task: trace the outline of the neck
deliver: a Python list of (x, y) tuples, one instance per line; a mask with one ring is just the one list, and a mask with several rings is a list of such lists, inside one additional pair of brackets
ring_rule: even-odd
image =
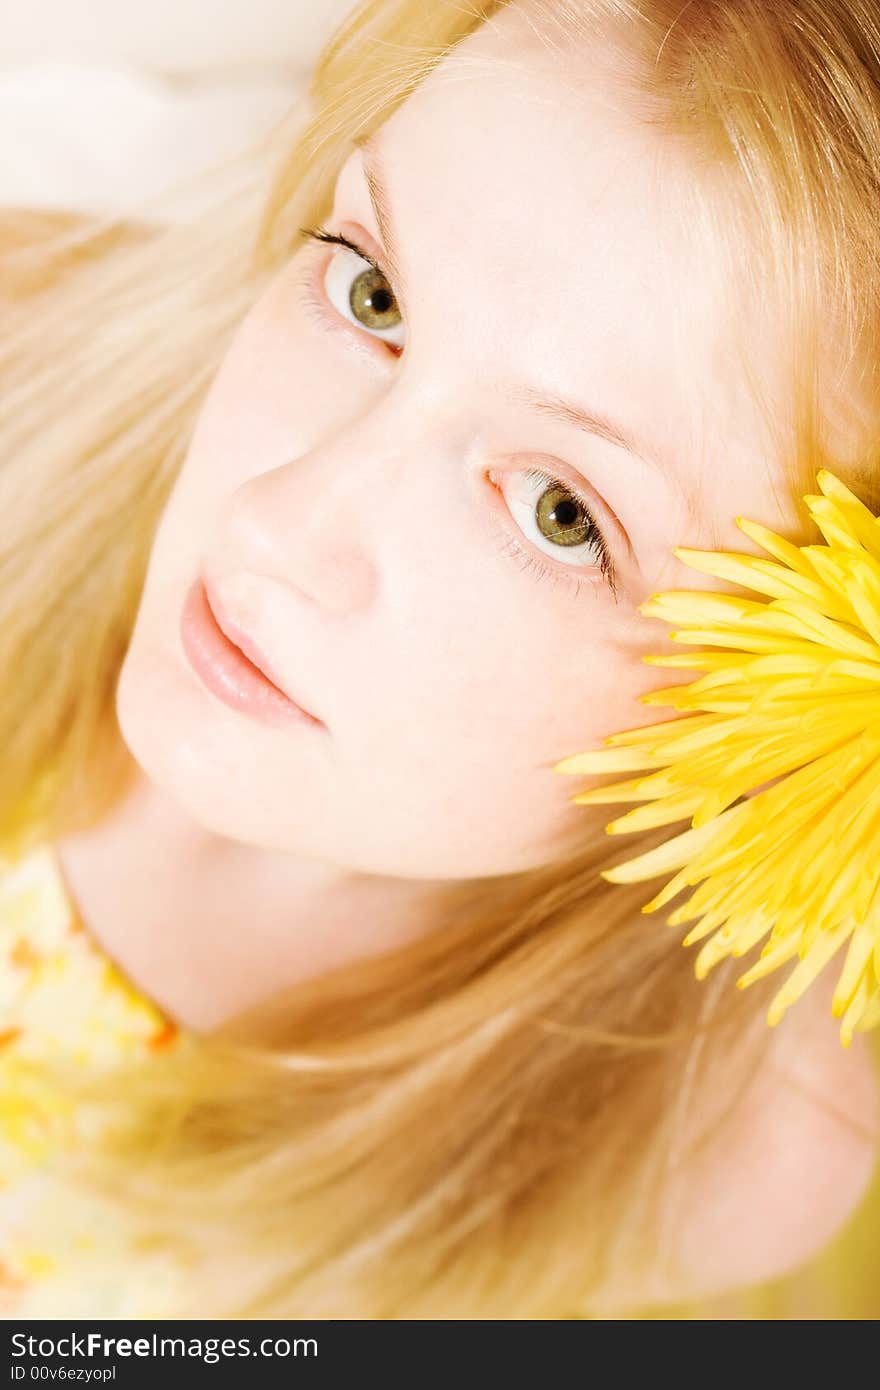
[(378, 954), (415, 937), (431, 925), (431, 883), (359, 873), (285, 852), (266, 851), (222, 837), (194, 823), (142, 773), (128, 793), (98, 825), (57, 840), (55, 848), (67, 891), (87, 931), (141, 992), (183, 1027), (205, 1032), (280, 990), (352, 960)]

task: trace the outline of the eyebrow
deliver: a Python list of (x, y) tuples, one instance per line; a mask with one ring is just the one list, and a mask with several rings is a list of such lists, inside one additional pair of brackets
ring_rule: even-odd
[[(527, 384), (515, 383), (505, 388), (506, 398), (516, 400), (547, 417), (573, 427), (593, 437), (597, 437), (623, 449), (641, 460), (659, 474), (678, 496), (682, 503), (689, 522), (699, 531), (707, 520), (705, 510), (701, 510), (702, 495), (697, 496), (671, 461), (646, 440), (625, 429), (622, 425), (603, 414), (553, 393), (543, 393)], [(709, 546), (715, 549), (720, 543), (713, 525)]]
[[(676, 468), (654, 447), (605, 415), (552, 393), (543, 393), (523, 382), (505, 388), (505, 395), (550, 418), (618, 446), (640, 459), (662, 476), (682, 500), (688, 520), (699, 529), (704, 519), (697, 499)], [(394, 228), (394, 221), (376, 147), (376, 132), (367, 137), (356, 137), (353, 144), (362, 151), (364, 174), (374, 214), (385, 251), (389, 277), (393, 283), (402, 311), (406, 306), (406, 288), (398, 242)]]

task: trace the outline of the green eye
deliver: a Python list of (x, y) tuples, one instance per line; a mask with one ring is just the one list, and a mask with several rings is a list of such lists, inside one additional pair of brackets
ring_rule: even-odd
[(499, 486), (513, 519), (522, 533), (542, 554), (550, 556), (564, 566), (599, 570), (613, 587), (614, 568), (611, 550), (603, 531), (584, 499), (566, 482), (537, 467), (527, 467), (501, 476)]
[(329, 261), (324, 272), (324, 291), (329, 302), (340, 316), (370, 334), (401, 348), (405, 341), (405, 326), (393, 289), (385, 275), (362, 256), (342, 244)]
[(351, 285), (349, 296), (349, 306), (354, 317), (366, 328), (379, 331), (393, 329), (403, 321), (392, 290), (384, 275), (371, 266), (355, 277)]
[(595, 522), (576, 496), (562, 484), (555, 483), (546, 488), (539, 498), (535, 507), (535, 522), (542, 536), (555, 545), (568, 546), (582, 545), (586, 541), (590, 541), (595, 533)]

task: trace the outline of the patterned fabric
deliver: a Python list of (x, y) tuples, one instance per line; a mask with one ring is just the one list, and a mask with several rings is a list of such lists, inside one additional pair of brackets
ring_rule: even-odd
[(103, 1067), (136, 1054), (176, 1046), (180, 1036), (177, 1027), (124, 976), (85, 929), (67, 895), (53, 849), (45, 846), (14, 863), (0, 859), (0, 1317), (173, 1317), (175, 1288), (181, 1274), (164, 1259), (131, 1250), (117, 1211), (82, 1199), (64, 1200), (63, 1155), (67, 1146), (88, 1139), (85, 1117), (75, 1114), (70, 1103), (41, 1073), (40, 1063), (62, 1051), (83, 1067)]

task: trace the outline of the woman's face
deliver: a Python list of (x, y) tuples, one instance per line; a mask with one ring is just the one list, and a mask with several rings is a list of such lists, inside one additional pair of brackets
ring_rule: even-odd
[[(671, 545), (750, 547), (733, 523), (737, 513), (780, 525), (767, 437), (730, 345), (744, 330), (742, 287), (720, 277), (690, 230), (694, 173), (662, 134), (626, 115), (607, 53), (553, 54), (513, 8), (461, 45), (341, 170), (326, 232), (360, 247), (362, 256), (332, 241), (305, 240), (246, 318), (216, 378), (156, 538), (138, 619), (119, 683), (118, 714), (125, 739), (146, 773), (205, 827), (239, 841), (386, 876), (457, 878), (514, 871), (552, 860), (586, 814), (569, 800), (580, 784), (550, 771), (562, 756), (596, 745), (608, 732), (669, 715), (634, 703), (637, 693), (668, 682), (639, 658), (666, 645), (664, 625), (639, 615), (635, 606), (658, 588), (711, 586), (669, 554)], [(189, 664), (180, 633), (181, 609), (200, 574), (228, 619), (250, 632), (282, 685), (323, 723), (264, 724), (217, 698)], [(745, 328), (757, 346), (772, 342), (772, 322)]]

